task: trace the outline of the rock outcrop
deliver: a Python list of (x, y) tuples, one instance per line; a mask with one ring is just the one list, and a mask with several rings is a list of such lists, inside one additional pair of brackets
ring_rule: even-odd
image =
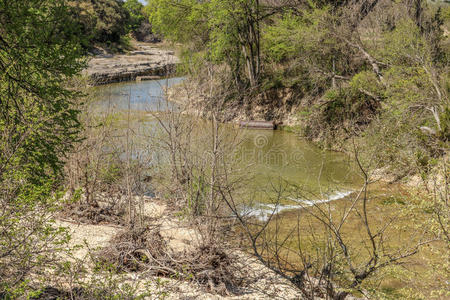
[(90, 78), (93, 85), (99, 85), (117, 82), (128, 81), (132, 81), (141, 76), (165, 76), (173, 74), (179, 61), (175, 55), (174, 51), (166, 50), (161, 48), (154, 44), (138, 43), (135, 45), (137, 49), (126, 54), (117, 55), (105, 54), (98, 55), (91, 59), (85, 72)]

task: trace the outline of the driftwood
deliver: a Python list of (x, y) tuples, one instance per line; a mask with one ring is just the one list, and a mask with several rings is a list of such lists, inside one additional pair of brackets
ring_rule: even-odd
[(256, 129), (268, 129), (272, 130), (276, 129), (277, 126), (275, 122), (273, 121), (241, 121), (239, 124), (239, 126), (243, 128)]

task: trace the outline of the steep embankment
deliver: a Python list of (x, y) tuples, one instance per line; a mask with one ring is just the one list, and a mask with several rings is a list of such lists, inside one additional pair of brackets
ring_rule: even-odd
[(175, 55), (174, 51), (163, 49), (158, 44), (142, 43), (135, 43), (135, 50), (125, 54), (116, 55), (110, 54), (103, 54), (97, 55), (90, 60), (85, 73), (91, 80), (93, 85), (98, 85), (126, 81), (136, 80), (136, 77), (143, 76), (164, 76), (173, 73), (179, 61)]

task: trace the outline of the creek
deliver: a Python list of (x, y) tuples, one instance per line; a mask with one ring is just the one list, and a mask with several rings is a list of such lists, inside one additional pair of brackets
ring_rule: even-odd
[[(231, 125), (222, 127), (226, 134), (231, 136), (239, 134), (241, 141), (238, 147), (234, 149), (236, 162), (245, 168), (247, 174), (252, 178), (246, 189), (246, 195), (253, 198), (252, 205), (242, 206), (242, 212), (265, 221), (269, 215), (312, 205), (339, 200), (348, 196), (360, 186), (361, 179), (355, 171), (350, 158), (342, 153), (321, 150), (316, 146), (293, 133), (281, 130), (267, 130), (241, 129)], [(172, 78), (170, 79), (121, 83), (105, 85), (94, 88), (97, 101), (94, 106), (97, 110), (104, 111), (112, 108), (121, 111), (129, 110), (136, 113), (162, 112), (173, 109), (176, 104), (164, 101), (164, 92), (166, 88), (182, 82), (184, 78)], [(282, 187), (288, 192), (274, 202), (273, 190), (277, 186)], [(151, 121), (145, 121), (145, 127), (157, 126), (157, 122)]]
[[(286, 236), (286, 247), (296, 250), (300, 238), (305, 248), (315, 253), (315, 247), (328, 237), (323, 225), (308, 214), (303, 208), (317, 204), (338, 223), (352, 205), (362, 186), (362, 179), (351, 157), (341, 153), (322, 150), (294, 133), (282, 130), (259, 130), (243, 129), (231, 124), (224, 124), (220, 127), (222, 136), (239, 137), (239, 144), (232, 148), (232, 160), (241, 170), (248, 179), (239, 184), (243, 190), (237, 197), (241, 214), (246, 214), (262, 221), (273, 220), (267, 230), (272, 233), (279, 232), (281, 241)], [(161, 80), (112, 84), (94, 88), (97, 99), (93, 108), (103, 112), (111, 109), (120, 111), (123, 115), (138, 119), (136, 131), (158, 132), (158, 124), (153, 116), (157, 114), (164, 115), (164, 111), (177, 109), (178, 104), (168, 102), (164, 100), (164, 91), (167, 86), (181, 83), (184, 78), (174, 78), (167, 80)], [(402, 218), (401, 213), (410, 199), (399, 184), (389, 185), (380, 181), (370, 186), (367, 210), (372, 230), (383, 228), (395, 220), (396, 226), (389, 226), (389, 231), (384, 233), (383, 238), (384, 244), (393, 249), (400, 249), (415, 242), (412, 238), (417, 229), (409, 217)], [(341, 228), (342, 235), (351, 249), (356, 263), (365, 263), (368, 241), (360, 213), (362, 208), (360, 200)], [(205, 120), (196, 119), (197, 133), (201, 138), (194, 142), (194, 147), (205, 147), (210, 146), (212, 123)], [(390, 275), (381, 280), (381, 288), (393, 294), (406, 285)], [(418, 274), (425, 271), (427, 262), (423, 259), (409, 260), (407, 265)], [(297, 229), (297, 225), (304, 235), (289, 237)], [(424, 251), (423, 256), (431, 259), (434, 255), (429, 251)], [(151, 167), (156, 168), (162, 165), (160, 160)], [(150, 141), (144, 140), (142, 144), (149, 148)], [(428, 218), (429, 216), (419, 214), (419, 218)], [(295, 258), (289, 258), (294, 263), (298, 262)], [(170, 174), (170, 170), (165, 169), (166, 174)], [(273, 214), (280, 216), (272, 219)], [(192, 115), (185, 115), (192, 120)]]

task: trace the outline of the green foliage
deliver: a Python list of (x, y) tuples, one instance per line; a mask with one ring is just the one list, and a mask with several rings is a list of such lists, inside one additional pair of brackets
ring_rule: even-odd
[[(313, 32), (315, 22), (309, 21), (303, 15), (294, 17), (290, 15), (268, 27), (266, 46), (274, 62), (292, 65), (294, 60), (323, 71), (318, 75), (321, 79), (334, 71), (329, 64), (334, 59), (341, 61), (347, 60), (347, 64), (337, 63), (334, 68), (336, 73), (350, 79), (338, 82), (341, 88), (330, 89), (329, 81), (321, 85), (325, 103), (311, 107), (312, 115), (301, 118), (309, 137), (320, 137), (320, 139), (331, 139), (330, 144), (339, 139), (364, 132), (365, 143), (374, 150), (379, 166), (389, 166), (399, 176), (423, 170), (429, 170), (436, 158), (440, 157), (448, 146), (447, 120), (446, 113), (448, 109), (448, 88), (446, 91), (446, 55), (439, 55), (444, 40), (441, 30), (437, 24), (441, 24), (439, 11), (435, 13), (424, 9), (421, 24), (406, 14), (392, 17), (388, 27), (381, 21), (374, 30), (376, 33), (374, 38), (362, 27), (364, 40), (354, 43), (350, 43), (347, 47), (358, 49), (357, 43), (363, 51), (359, 52), (346, 51), (341, 45), (335, 32), (334, 39), (321, 38), (315, 41), (308, 32)], [(311, 82), (317, 87), (319, 83), (314, 81), (314, 72), (308, 71), (307, 76), (303, 75), (303, 82)], [(359, 55), (369, 58), (364, 65), (347, 59)], [(326, 25), (319, 28), (324, 37), (333, 37), (333, 28), (327, 29)], [(295, 45), (291, 40), (299, 41), (297, 48), (288, 48)], [(375, 72), (373, 62), (377, 64), (379, 74)], [(333, 56), (331, 50), (336, 51), (342, 55)], [(328, 18), (321, 24), (328, 24), (332, 18)], [(306, 94), (311, 94), (311, 90), (305, 90)], [(277, 32), (281, 32), (281, 37), (277, 37)], [(344, 31), (336, 34), (345, 35)], [(311, 49), (307, 46), (311, 42)], [(321, 36), (317, 33), (312, 36)], [(304, 54), (307, 58), (301, 59)]]
[(421, 34), (419, 28), (413, 24), (412, 20), (408, 18), (400, 21), (396, 26), (396, 28), (392, 31), (385, 32), (383, 38), (383, 43), (379, 44), (380, 48), (377, 53), (380, 58), (387, 63), (394, 65), (404, 65), (413, 66), (430, 59), (430, 50), (424, 38)]
[(337, 90), (329, 90), (325, 95), (325, 99), (328, 99), (326, 105), (324, 105), (322, 113), (324, 122), (330, 126), (336, 126), (350, 130), (357, 124), (361, 125), (370, 122), (370, 118), (375, 114), (377, 108), (377, 104), (375, 100), (356, 89), (350, 88), (345, 88)]
[(233, 52), (240, 48), (239, 34), (242, 33), (246, 20), (249, 16), (245, 6), (248, 5), (254, 5), (253, 1), (234, 0), (219, 1), (221, 0), (213, 0), (211, 3), (210, 20), (209, 18), (210, 38), (208, 48), (210, 48), (210, 58), (215, 62), (220, 63), (228, 59)]
[[(385, 87), (378, 87), (371, 92), (383, 91), (383, 108), (380, 119), (369, 132), (376, 135), (369, 137), (377, 139), (383, 137), (384, 150), (377, 153), (378, 162), (389, 165), (399, 176), (406, 173), (427, 170), (432, 166), (434, 159), (442, 154), (442, 149), (446, 148), (446, 122), (445, 113), (448, 109), (448, 100), (445, 91), (439, 87), (438, 74), (444, 70), (440, 69), (438, 64), (433, 64), (432, 45), (410, 19), (401, 19), (393, 31), (385, 33), (381, 44), (385, 47), (375, 47), (373, 51), (378, 59), (388, 62), (389, 67), (384, 70)], [(435, 137), (424, 133), (418, 128), (428, 128), (436, 133)], [(440, 130), (433, 111), (440, 112)]]
[(293, 57), (300, 52), (302, 45), (299, 36), (301, 32), (302, 21), (300, 17), (291, 14), (287, 14), (282, 17), (273, 25), (266, 27), (264, 33), (264, 46), (266, 55), (274, 61), (281, 62)]
[(68, 238), (67, 233), (50, 222), (61, 196), (56, 187), (60, 182), (65, 157), (78, 139), (79, 126), (77, 105), (73, 102), (79, 93), (67, 88), (64, 83), (84, 67), (78, 27), (71, 17), (70, 11), (63, 1), (51, 0), (25, 0), (23, 1), (0, 1), (0, 33), (0, 201), (1, 209), (0, 218), (0, 293), (5, 292), (13, 295), (24, 292), (29, 284), (25, 281), (30, 272), (44, 272), (55, 263), (58, 253), (64, 248)]
[(241, 82), (241, 73), (245, 74), (251, 85), (255, 85), (259, 81), (260, 69), (260, 36), (259, 27), (260, 18), (258, 1), (252, 0), (201, 1), (189, 0), (176, 1), (172, 0), (151, 0), (146, 9), (150, 16), (150, 20), (155, 30), (173, 42), (184, 43), (187, 48), (194, 52), (204, 50), (205, 59), (216, 64), (225, 63), (232, 71), (238, 86)]
[(146, 18), (143, 12), (144, 6), (144, 5), (137, 0), (127, 0), (124, 5), (124, 7), (127, 11), (129, 16), (129, 22), (128, 20), (129, 26), (129, 30), (134, 31), (139, 28), (141, 24), (145, 19)]
[(2, 37), (0, 41), (0, 93), (1, 103), (0, 133), (3, 139), (0, 145), (0, 180), (6, 174), (19, 166), (25, 171), (31, 182), (38, 182), (45, 178), (50, 178), (61, 170), (63, 155), (69, 151), (79, 129), (78, 113), (72, 99), (78, 94), (66, 88), (63, 82), (80, 71), (84, 64), (81, 55), (79, 33), (68, 13), (67, 7), (59, 1), (48, 0), (46, 1), (28, 0), (12, 3), (0, 2)]
[(131, 3), (126, 6), (122, 0), (88, 0), (74, 1), (68, 0), (68, 4), (71, 8), (72, 17), (79, 25), (82, 30), (81, 34), (88, 39), (84, 42), (85, 47), (90, 48), (93, 43), (109, 44), (114, 43), (118, 44), (129, 31), (129, 23), (132, 27), (137, 19), (132, 19), (139, 16), (132, 15), (130, 20), (130, 12), (135, 13), (134, 7)]
[[(332, 54), (333, 47), (337, 44), (336, 40), (331, 37), (330, 32), (329, 24), (331, 16), (328, 7), (320, 9), (314, 9), (310, 11), (306, 11), (300, 16), (289, 13), (283, 15), (275, 21), (273, 25), (267, 26), (264, 31), (264, 48), (267, 59), (279, 62), (292, 59), (300, 56), (315, 55), (313, 56), (321, 55), (322, 59), (327, 56)], [(323, 51), (331, 51), (328, 53), (322, 52)], [(317, 52), (319, 48), (321, 52)]]
[(262, 49), (265, 62), (272, 68), (266, 68), (266, 75), (269, 80), (275, 80), (281, 66), (283, 86), (301, 90), (303, 95), (319, 96), (332, 86), (332, 74), (344, 76), (356, 71), (362, 63), (353, 59), (354, 55), (353, 49), (348, 47), (336, 34), (333, 25), (337, 20), (329, 6), (302, 11), (301, 15), (289, 11), (275, 18), (271, 24), (263, 28), (262, 43)]
[(432, 84), (428, 78), (428, 76), (423, 68), (417, 67), (404, 67), (396, 66), (387, 70), (385, 74), (388, 83), (386, 91), (387, 103), (390, 107), (388, 108), (390, 113), (399, 114), (403, 112), (410, 106), (436, 102)]
[(181, 62), (183, 62), (177, 67), (177, 71), (181, 74), (188, 74), (192, 76), (196, 74), (198, 74), (204, 70), (205, 64), (205, 53), (200, 51), (195, 53), (193, 53), (189, 50), (185, 49), (180, 53)]
[(208, 17), (207, 16), (209, 2), (201, 2), (194, 0), (183, 0), (179, 1), (169, 0), (150, 0), (145, 10), (149, 17), (150, 21), (156, 32), (163, 34), (166, 38), (175, 42), (190, 44), (195, 48), (201, 47), (207, 38), (208, 31), (207, 24)]
[(370, 71), (361, 71), (352, 77), (349, 84), (351, 88), (354, 92), (360, 92), (368, 94), (379, 99), (383, 99), (384, 95), (384, 88), (378, 81), (376, 76), (377, 75)]

